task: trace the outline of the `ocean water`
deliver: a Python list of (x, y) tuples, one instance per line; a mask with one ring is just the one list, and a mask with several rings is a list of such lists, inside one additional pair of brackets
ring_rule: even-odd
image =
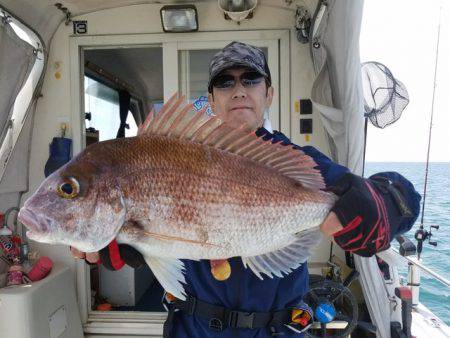
[[(438, 242), (437, 248), (426, 243), (425, 241), (421, 257), (424, 264), (447, 279), (450, 279), (450, 163), (430, 163), (429, 166), (424, 218), (424, 226), (428, 231), (430, 225), (440, 225), (439, 231), (433, 231), (432, 240)], [(420, 301), (450, 326), (450, 287), (447, 287), (423, 272), (421, 276)], [(366, 177), (378, 172), (387, 171), (395, 171), (400, 173), (413, 183), (417, 191), (423, 196), (426, 163), (366, 162), (365, 173)], [(415, 243), (414, 234), (420, 224), (421, 214), (413, 227), (406, 235)]]

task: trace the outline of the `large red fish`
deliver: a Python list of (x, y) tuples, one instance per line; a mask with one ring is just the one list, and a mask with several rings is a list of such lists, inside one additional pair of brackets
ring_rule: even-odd
[(34, 194), (25, 203), (19, 214), (19, 220), (28, 227), (28, 237), (39, 242), (68, 244), (84, 252), (99, 251), (115, 238), (120, 243), (129, 244), (141, 252), (162, 286), (176, 297), (184, 300), (182, 259), (205, 259), (218, 260), (241, 255), (244, 264), (262, 279), (261, 274), (281, 276), (302, 264), (320, 238), (319, 226), (328, 214), (335, 200), (334, 195), (320, 190), (325, 185), (313, 159), (297, 149), (263, 140), (252, 133), (229, 127), (216, 117), (207, 117), (203, 111), (194, 113), (191, 105), (174, 95), (155, 118), (152, 112), (140, 129), (137, 137), (115, 139), (91, 145), (45, 180)]

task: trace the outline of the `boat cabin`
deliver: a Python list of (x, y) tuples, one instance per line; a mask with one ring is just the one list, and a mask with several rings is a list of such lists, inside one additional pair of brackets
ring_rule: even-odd
[[(166, 311), (161, 302), (164, 291), (147, 266), (136, 269), (126, 266), (114, 273), (99, 265), (88, 265), (84, 260), (74, 259), (67, 246), (41, 244), (27, 239), (25, 232), (14, 220), (14, 214), (40, 185), (54, 162), (48, 162), (53, 138), (69, 140), (63, 145), (67, 154), (74, 156), (90, 144), (116, 138), (120, 129), (126, 137), (132, 137), (152, 109), (156, 112), (177, 91), (200, 108), (207, 104), (208, 66), (212, 56), (231, 41), (241, 41), (261, 48), (266, 55), (271, 73), (274, 99), (267, 117), (273, 129), (281, 131), (296, 144), (313, 146), (334, 160), (358, 174), (362, 174), (364, 150), (364, 117), (358, 41), (363, 8), (363, 1), (313, 0), (253, 0), (155, 1), (117, 0), (102, 1), (64, 0), (57, 2), (45, 0), (0, 0), (0, 213), (10, 212), (5, 218), (29, 257), (46, 256), (54, 262), (50, 276), (30, 284), (5, 287), (8, 266), (0, 259), (0, 327), (0, 336), (21, 338), (42, 337), (98, 338), (103, 337), (162, 337)], [(335, 319), (324, 333), (338, 332), (343, 337), (391, 337), (391, 322), (407, 325), (401, 309), (407, 310), (409, 305), (394, 293), (400, 285), (397, 264), (408, 265), (403, 256), (393, 253), (383, 258), (387, 263), (382, 271), (376, 257), (368, 259), (347, 255), (328, 239), (323, 239), (308, 262), (310, 273), (320, 282), (327, 278), (349, 287), (361, 314), (351, 324)], [(426, 329), (413, 322), (413, 335), (423, 332), (436, 337), (450, 337), (449, 328), (414, 298), (411, 306), (414, 319), (430, 323)], [(317, 324), (312, 332), (319, 336), (321, 324)], [(367, 322), (357, 327), (357, 320)]]

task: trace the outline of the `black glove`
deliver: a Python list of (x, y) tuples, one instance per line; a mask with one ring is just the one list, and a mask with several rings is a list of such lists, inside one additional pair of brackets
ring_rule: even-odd
[(118, 270), (122, 268), (124, 264), (126, 264), (133, 268), (138, 268), (143, 265), (146, 264), (142, 254), (131, 246), (124, 244), (118, 244), (114, 239), (108, 246), (99, 251), (100, 257), (100, 263), (108, 269), (113, 271)]
[(342, 249), (362, 256), (369, 257), (388, 248), (392, 239), (397, 235), (408, 231), (416, 220), (420, 210), (420, 196), (415, 190), (411, 183), (398, 173), (384, 173), (376, 174), (367, 179), (349, 173), (342, 176), (334, 186), (329, 189), (340, 197), (332, 209), (336, 214), (344, 228), (333, 235), (336, 242)]

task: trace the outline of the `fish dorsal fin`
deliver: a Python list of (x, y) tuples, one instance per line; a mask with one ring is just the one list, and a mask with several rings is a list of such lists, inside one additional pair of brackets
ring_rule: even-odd
[(184, 96), (180, 96), (176, 93), (164, 104), (159, 113), (155, 115), (153, 109), (148, 115), (145, 121), (138, 129), (138, 135), (157, 135), (192, 141), (245, 157), (271, 168), (299, 182), (304, 186), (315, 189), (322, 189), (326, 186), (319, 170), (314, 168), (318, 166), (313, 159), (302, 151), (290, 145), (284, 145), (280, 143), (274, 143), (270, 140), (265, 141), (253, 132), (246, 132), (243, 127), (239, 128), (230, 127), (218, 117), (205, 115), (208, 105), (196, 112), (191, 104), (186, 101)]
[(249, 257), (242, 257), (242, 261), (245, 267), (249, 267), (255, 274), (258, 278), (263, 279), (261, 272), (272, 278), (274, 276), (283, 277), (283, 273), (287, 275), (306, 261), (310, 256), (312, 249), (314, 249), (320, 241), (322, 236), (318, 227), (295, 234), (295, 239), (291, 244), (281, 249), (261, 255)]

